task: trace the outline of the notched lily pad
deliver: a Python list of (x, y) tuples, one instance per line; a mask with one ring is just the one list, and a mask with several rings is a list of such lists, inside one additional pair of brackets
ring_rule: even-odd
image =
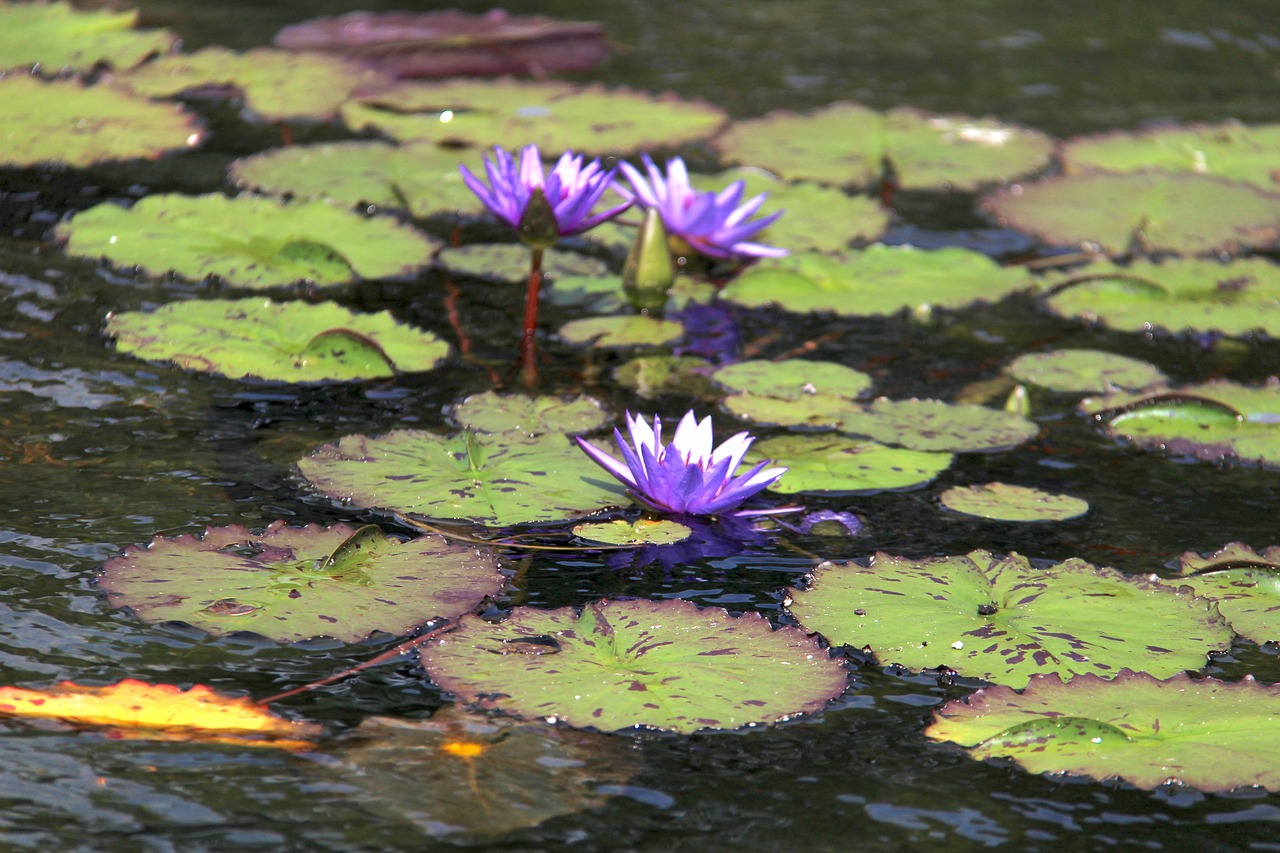
[(275, 302), (255, 296), (239, 300), (198, 300), (165, 304), (152, 312), (122, 312), (108, 316), (105, 333), (116, 339), (118, 350), (146, 360), (172, 362), (187, 370), (218, 373), (233, 378), (256, 377), (270, 381), (297, 382), (322, 382), (370, 379), (432, 369), (448, 355), (448, 345), (432, 333), (399, 323), (388, 311), (359, 315), (333, 303)]
[(11, 74), (0, 78), (0, 166), (31, 166), (43, 163), (58, 163), (81, 167), (109, 161), (157, 158), (166, 153), (194, 148), (203, 141), (204, 133), (193, 115), (175, 104), (159, 104), (106, 85), (88, 87), (75, 80), (44, 81), (29, 75)]
[(1155, 326), (1178, 332), (1217, 332), (1238, 337), (1258, 331), (1280, 338), (1280, 266), (1261, 258), (1236, 259), (1227, 264), (1207, 259), (1166, 259), (1158, 264), (1141, 258), (1123, 266), (1103, 260), (1045, 279), (1052, 288), (1045, 304), (1061, 316), (1074, 317), (1127, 331), (1146, 331)]
[(692, 536), (692, 530), (684, 525), (668, 520), (658, 520), (642, 519), (632, 522), (619, 519), (614, 521), (576, 525), (573, 529), (574, 535), (589, 541), (615, 545), (641, 545), (645, 544), (664, 545), (682, 541)]
[(292, 52), (260, 48), (241, 53), (219, 47), (210, 47), (193, 53), (166, 56), (118, 78), (118, 82), (140, 94), (155, 98), (202, 95), (243, 98), (246, 108), (258, 117), (270, 121), (283, 121), (300, 119), (329, 120), (336, 118), (339, 106), (355, 94), (380, 90), (389, 82), (372, 70), (334, 55)]
[(1180, 387), (1154, 386), (1135, 393), (1117, 392), (1081, 401), (1079, 409), (1104, 424), (1108, 434), (1137, 444), (1145, 449), (1216, 462), (1232, 460), (1269, 467), (1280, 467), (1280, 382), (1271, 380), (1259, 388), (1222, 381)]
[(55, 237), (66, 242), (66, 251), (75, 256), (104, 258), (118, 265), (141, 267), (154, 274), (172, 272), (194, 281), (215, 275), (230, 284), (250, 289), (307, 281), (322, 286), (342, 284), (357, 280), (404, 277), (428, 263), (439, 245), (419, 231), (386, 218), (367, 218), (321, 202), (285, 204), (272, 199), (244, 195), (232, 198), (216, 194), (193, 197), (175, 194), (147, 196), (128, 209), (105, 203), (80, 213), (57, 227)]
[(597, 807), (608, 799), (610, 787), (625, 785), (641, 768), (634, 749), (622, 739), (500, 717), (472, 714), (447, 706), (423, 722), (376, 716), (364, 721), (334, 752), (343, 786), (357, 786), (357, 799), (380, 814), (414, 823), (431, 836), (492, 838), (563, 815)]
[(1099, 169), (1114, 172), (1128, 172), (1154, 170), (1213, 175), (1231, 180), (1246, 181), (1267, 190), (1280, 190), (1280, 171), (1275, 152), (1280, 149), (1280, 123), (1249, 126), (1232, 121), (1214, 125), (1195, 125), (1187, 127), (1167, 127), (1133, 133), (1116, 132), (1071, 139), (1063, 147), (1061, 153), (1064, 169), (1070, 173)]
[(798, 359), (790, 359), (776, 362), (754, 360), (735, 363), (718, 369), (711, 378), (734, 393), (724, 399), (723, 406), (737, 417), (762, 423), (819, 427), (836, 425), (852, 406), (852, 402), (871, 386), (871, 378), (864, 373), (836, 363)]
[(454, 419), (464, 427), (481, 432), (495, 433), (513, 430), (529, 435), (552, 433), (566, 434), (591, 431), (607, 423), (610, 417), (599, 401), (587, 396), (565, 397), (554, 396), (532, 397), (518, 394), (504, 395), (491, 391), (469, 396), (455, 408)]
[(940, 668), (1020, 689), (1037, 673), (1094, 674), (1110, 679), (1129, 667), (1164, 677), (1204, 667), (1209, 652), (1229, 647), (1233, 634), (1212, 603), (1180, 590), (1073, 559), (1038, 569), (1017, 553), (1002, 557), (980, 550), (968, 554), (916, 561), (878, 553), (869, 565), (824, 563), (816, 570), (807, 591), (790, 590), (790, 611), (807, 630), (821, 633), (833, 644), (871, 650), (882, 665), (897, 664), (916, 670)]
[(1016, 413), (973, 404), (950, 404), (942, 401), (913, 399), (897, 401), (880, 398), (867, 405), (856, 407), (845, 415), (837, 428), (842, 432), (920, 451), (983, 452), (1012, 448), (1036, 436), (1039, 432), (1039, 425)]
[(516, 608), (510, 617), (497, 624), (472, 617), (461, 620), (458, 628), (424, 647), (420, 654), (430, 678), (460, 700), (528, 718), (546, 718), (605, 731), (644, 727), (688, 733), (708, 729), (730, 729), (773, 723), (799, 714), (816, 712), (846, 689), (845, 669), (802, 631), (787, 627), (772, 629), (767, 619), (754, 611), (734, 618), (721, 608), (702, 609), (679, 599), (658, 602), (641, 600), (589, 602), (582, 610)]
[(984, 198), (983, 206), (1002, 223), (1057, 245), (1096, 244), (1109, 254), (1172, 252), (1195, 254), (1214, 252), (1236, 252), (1246, 248), (1266, 248), (1280, 241), (1280, 194), (1266, 192), (1251, 185), (1198, 174), (1173, 175), (1159, 173), (1097, 174), (1055, 177), (1023, 186), (998, 191)]
[(7, 2), (0, 4), (0, 31), (5, 35), (0, 41), (0, 71), (34, 66), (47, 75), (74, 69), (87, 69), (100, 63), (120, 68), (132, 67), (154, 54), (165, 53), (173, 49), (179, 38), (172, 31), (158, 29), (136, 30), (140, 11), (133, 9), (119, 12), (105, 9), (79, 10), (64, 2)]
[(726, 121), (723, 111), (706, 104), (682, 101), (673, 96), (656, 96), (625, 90), (607, 90), (599, 86), (579, 87), (564, 83), (480, 82), (458, 80), (436, 84), (404, 83), (376, 95), (349, 100), (341, 110), (345, 121), (354, 130), (375, 128), (397, 140), (480, 146), (536, 143), (544, 151), (572, 150), (596, 154), (625, 153), (653, 148), (670, 148), (709, 137)]
[(1198, 594), (1217, 603), (1218, 608), (1237, 633), (1259, 644), (1280, 641), (1280, 546), (1272, 546), (1259, 553), (1243, 543), (1230, 543), (1215, 553), (1203, 556), (1194, 552), (1186, 552), (1179, 560), (1180, 575), (1165, 581), (1170, 584), (1189, 586)]
[(993, 520), (1021, 522), (1060, 521), (1078, 517), (1086, 513), (1089, 507), (1087, 501), (1067, 495), (1051, 493), (1028, 487), (995, 482), (963, 487), (953, 487), (942, 493), (939, 499), (943, 506), (956, 512)]
[(788, 467), (787, 474), (768, 488), (780, 493), (875, 491), (910, 488), (930, 482), (950, 466), (953, 458), (950, 453), (919, 451), (888, 447), (873, 441), (859, 441), (837, 436), (782, 436), (755, 443), (745, 461), (750, 464), (771, 458), (776, 464)]
[[(438, 261), (452, 272), (509, 282), (524, 282), (529, 276), (531, 255), (529, 247), (519, 243), (477, 244), (441, 250)], [(599, 259), (570, 252), (554, 251), (544, 255), (542, 271), (545, 276), (553, 278), (588, 276), (598, 277), (608, 275), (608, 266)]]
[(485, 209), (462, 179), (458, 164), (464, 163), (476, 174), (483, 174), (483, 160), (473, 152), (445, 148), (432, 144), (408, 144), (399, 146), (377, 141), (357, 141), (278, 148), (237, 160), (230, 166), (229, 177), (237, 186), (297, 200), (326, 199), (350, 208), (366, 204), (388, 209), (403, 209), (419, 220), (435, 215), (478, 214)]
[(1043, 353), (1030, 353), (1019, 356), (1009, 365), (1008, 370), (1015, 380), (1059, 392), (1078, 393), (1100, 393), (1114, 389), (1137, 389), (1167, 381), (1165, 374), (1153, 365), (1140, 360), (1101, 351), (1066, 349)]
[(253, 631), (285, 643), (323, 635), (354, 643), (377, 631), (399, 636), (436, 617), (458, 617), (498, 591), (504, 583), (493, 555), (431, 535), (405, 542), (388, 537), (375, 527), (355, 528), (347, 525), (291, 527), (278, 520), (258, 535), (241, 526), (207, 529), (203, 536), (155, 537), (145, 549), (130, 545), (123, 554), (104, 563), (96, 581), (114, 607), (128, 607), (144, 622), (182, 621), (219, 636), (238, 631)]
[(941, 707), (925, 734), (934, 740), (960, 743), (977, 759), (1011, 758), (1029, 772), (1079, 775), (1102, 781), (1118, 778), (1142, 789), (1153, 789), (1172, 782), (1211, 792), (1225, 792), (1248, 785), (1280, 790), (1280, 749), (1275, 722), (1280, 715), (1280, 685), (1261, 685), (1250, 675), (1231, 683), (1212, 678), (1194, 679), (1180, 673), (1164, 681), (1143, 672), (1123, 672), (1110, 681), (1091, 675), (1079, 675), (1065, 683), (1057, 674), (1035, 676), (1021, 693), (1005, 687), (986, 688)]
[(872, 186), (879, 183), (886, 159), (890, 162), (904, 188), (931, 190), (950, 188), (972, 191), (983, 185), (1006, 181), (1041, 170), (1049, 163), (1054, 143), (1047, 136), (1032, 130), (987, 119), (929, 114), (909, 108), (898, 108), (882, 113), (856, 103), (841, 102), (803, 116), (781, 111), (756, 119), (736, 122), (714, 142), (727, 161), (767, 167), (788, 179), (809, 179), (836, 185)]
[(517, 432), (491, 434), (466, 432), (448, 437), (419, 430), (398, 430), (379, 437), (352, 435), (318, 449), (297, 463), (302, 474), (315, 488), (344, 503), (436, 518), (466, 520), (495, 528), (527, 522), (559, 521), (608, 507), (629, 504), (621, 486), (606, 476), (575, 444), (559, 433), (531, 437)]
[(926, 250), (878, 245), (840, 257), (814, 252), (797, 252), (783, 258), (760, 261), (726, 286), (722, 294), (725, 299), (751, 308), (772, 305), (795, 313), (830, 312), (845, 316), (879, 316), (926, 308), (962, 308), (978, 302), (995, 302), (1012, 293), (1033, 288), (1038, 284), (1025, 269), (1002, 267), (985, 255), (960, 248)]
[(679, 322), (659, 319), (652, 316), (620, 315), (618, 316), (594, 317), (571, 321), (560, 328), (558, 335), (568, 342), (598, 348), (623, 348), (660, 346), (679, 340), (684, 334), (684, 328)]

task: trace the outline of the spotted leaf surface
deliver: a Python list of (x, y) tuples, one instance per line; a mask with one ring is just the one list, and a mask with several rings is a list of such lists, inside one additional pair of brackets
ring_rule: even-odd
[(430, 535), (405, 542), (385, 536), (377, 527), (354, 528), (349, 525), (289, 527), (279, 520), (258, 535), (241, 526), (208, 529), (202, 537), (185, 535), (169, 538), (158, 536), (145, 548), (133, 547), (104, 564), (96, 582), (113, 606), (129, 608), (145, 622), (183, 621), (216, 635), (249, 630), (286, 643), (323, 635), (354, 643), (377, 631), (399, 636), (436, 617), (452, 618), (475, 608), (485, 596), (494, 594), (504, 583), (492, 555)]
[(1273, 546), (1258, 552), (1243, 543), (1235, 542), (1210, 555), (1188, 552), (1179, 559), (1180, 575), (1163, 581), (1171, 585), (1191, 587), (1198, 594), (1217, 603), (1219, 610), (1237, 633), (1259, 644), (1280, 640), (1280, 546)]
[(1019, 414), (972, 404), (952, 404), (941, 401), (917, 399), (894, 401), (881, 398), (867, 405), (853, 408), (841, 419), (838, 429), (843, 432), (920, 451), (976, 452), (1006, 449), (1023, 443), (1039, 433), (1039, 426)]
[(880, 553), (868, 565), (824, 563), (814, 573), (809, 590), (791, 590), (791, 612), (807, 630), (822, 633), (832, 644), (871, 649), (879, 662), (920, 670), (943, 667), (963, 675), (1020, 688), (1038, 673), (1115, 675), (1127, 667), (1164, 677), (1204, 667), (1209, 652), (1229, 647), (1232, 632), (1210, 602), (1183, 591), (1074, 559), (1039, 569), (1017, 553), (1002, 558), (981, 550), (962, 555), (917, 561)]
[(845, 669), (802, 632), (791, 628), (772, 629), (765, 618), (753, 612), (734, 618), (721, 608), (702, 609), (679, 599), (663, 601), (601, 601), (588, 604), (582, 610), (517, 608), (508, 619), (496, 624), (472, 617), (422, 650), (421, 658), (432, 679), (460, 699), (526, 717), (554, 718), (575, 726), (608, 731), (642, 727), (688, 732), (766, 724), (800, 713), (815, 712), (845, 690)]
[(1068, 495), (1051, 493), (1028, 487), (995, 482), (963, 487), (954, 487), (942, 493), (940, 500), (943, 506), (957, 512), (990, 520), (1025, 522), (1056, 521), (1078, 517), (1088, 511), (1088, 502)]
[(781, 493), (871, 491), (911, 488), (930, 482), (951, 465), (954, 457), (949, 453), (911, 450), (891, 447), (872, 441), (861, 441), (838, 436), (791, 435), (755, 442), (746, 459), (746, 464), (754, 464), (764, 459), (771, 459), (774, 463), (788, 468), (787, 474), (770, 486), (769, 490)]
[(519, 432), (472, 433), (444, 436), (420, 430), (401, 430), (377, 437), (352, 435), (318, 449), (298, 463), (302, 474), (313, 486), (335, 499), (361, 506), (447, 519), (461, 519), (496, 527), (527, 522), (563, 520), (607, 507), (630, 503), (622, 489), (563, 434), (552, 433), (531, 437)]
[(1213, 678), (1195, 679), (1181, 673), (1164, 680), (1143, 672), (1123, 672), (1112, 680), (1084, 674), (1065, 682), (1056, 674), (1035, 676), (1021, 693), (1005, 687), (987, 688), (941, 707), (926, 734), (934, 740), (959, 743), (976, 759), (1011, 758), (1029, 772), (1079, 775), (1099, 780), (1120, 779), (1145, 790), (1172, 782), (1218, 793), (1250, 785), (1280, 790), (1280, 739), (1276, 739), (1276, 722), (1280, 715), (1280, 685), (1261, 685), (1250, 675), (1230, 684)]
[(1111, 353), (1088, 350), (1062, 349), (1044, 353), (1030, 353), (1016, 357), (1007, 370), (1016, 380), (1059, 392), (1100, 393), (1116, 388), (1136, 389), (1168, 380), (1165, 374), (1150, 363)]

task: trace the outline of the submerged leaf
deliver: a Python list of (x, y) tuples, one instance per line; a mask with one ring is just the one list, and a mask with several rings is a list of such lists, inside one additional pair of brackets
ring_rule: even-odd
[(334, 303), (277, 303), (256, 296), (240, 300), (199, 300), (166, 304), (151, 312), (124, 312), (108, 316), (106, 333), (117, 340), (117, 349), (143, 359), (172, 362), (188, 370), (219, 373), (232, 378), (256, 377), (270, 381), (299, 382), (328, 382), (379, 378), (432, 369), (448, 355), (448, 345), (431, 333), (400, 324), (387, 310), (376, 314), (356, 314)]
[(252, 631), (282, 642), (295, 642), (319, 635), (356, 643), (376, 631), (399, 636), (437, 617), (454, 618), (475, 608), (485, 597), (496, 593), (504, 583), (492, 555), (430, 535), (405, 542), (385, 535), (375, 525), (357, 529), (347, 525), (290, 527), (278, 520), (258, 535), (241, 526), (207, 529), (203, 536), (155, 537), (147, 548), (129, 547), (123, 554), (104, 563), (96, 582), (114, 607), (128, 607), (145, 622), (182, 621), (219, 636), (238, 631)]
[(802, 632), (788, 626), (775, 630), (756, 612), (734, 618), (721, 608), (702, 609), (677, 599), (662, 601), (601, 601), (587, 604), (580, 613), (569, 607), (552, 610), (517, 608), (506, 620), (496, 624), (472, 617), (461, 620), (458, 629), (425, 646), (419, 654), (432, 680), (461, 700), (530, 718), (552, 718), (576, 726), (610, 731), (638, 727), (660, 728), (685, 733), (771, 723), (798, 714), (816, 712), (846, 689), (845, 669)]
[(1280, 748), (1275, 722), (1280, 715), (1280, 686), (1258, 684), (1250, 674), (1234, 684), (1212, 678), (1192, 679), (1181, 672), (1163, 681), (1148, 673), (1124, 671), (1111, 680), (1081, 674), (1064, 683), (1057, 674), (1035, 676), (1021, 693), (1005, 687), (986, 688), (941, 707), (925, 734), (934, 740), (958, 742), (978, 759), (1011, 758), (1031, 773), (1072, 773), (1101, 781), (1118, 778), (1145, 790), (1172, 783), (1218, 792), (1254, 785), (1280, 790)]
[(272, 746), (291, 749), (307, 748), (312, 745), (307, 741), (320, 733), (320, 725), (285, 720), (247, 698), (234, 698), (198, 684), (185, 691), (175, 685), (146, 683), (131, 678), (114, 684), (103, 686), (86, 686), (64, 681), (42, 691), (0, 686), (0, 714), (22, 717), (53, 718), (76, 724), (124, 728), (123, 736), (203, 742), (216, 741), (248, 746)]
[(1020, 689), (1037, 673), (1117, 675), (1124, 668), (1141, 669), (1162, 677), (1205, 666), (1209, 652), (1228, 647), (1233, 633), (1211, 603), (1192, 594), (1074, 559), (1039, 569), (1017, 553), (1002, 558), (980, 550), (966, 554), (918, 561), (878, 553), (869, 565), (824, 563), (816, 570), (807, 591), (790, 590), (790, 611), (807, 630), (822, 633), (832, 644), (869, 649), (883, 665), (898, 664), (913, 669), (941, 668)]

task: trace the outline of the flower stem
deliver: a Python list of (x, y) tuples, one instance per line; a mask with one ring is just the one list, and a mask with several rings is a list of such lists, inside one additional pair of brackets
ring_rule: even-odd
[(531, 267), (527, 286), (524, 321), (521, 349), (522, 379), (526, 388), (532, 389), (537, 383), (537, 343), (536, 338), (540, 291), (542, 280), (542, 264), (543, 248), (531, 248)]

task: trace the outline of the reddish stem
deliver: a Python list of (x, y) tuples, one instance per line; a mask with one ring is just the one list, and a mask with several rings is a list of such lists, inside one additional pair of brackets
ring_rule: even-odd
[(542, 280), (542, 261), (543, 249), (533, 247), (526, 296), (524, 322), (521, 346), (522, 379), (525, 387), (531, 389), (537, 385), (537, 342), (536, 338), (540, 291)]
[(258, 705), (267, 705), (281, 700), (343, 679), (401, 655), (447, 631), (451, 630), (457, 625), (452, 621), (448, 621), (422, 635), (400, 644), (388, 651), (353, 667), (326, 678), (256, 701)]

